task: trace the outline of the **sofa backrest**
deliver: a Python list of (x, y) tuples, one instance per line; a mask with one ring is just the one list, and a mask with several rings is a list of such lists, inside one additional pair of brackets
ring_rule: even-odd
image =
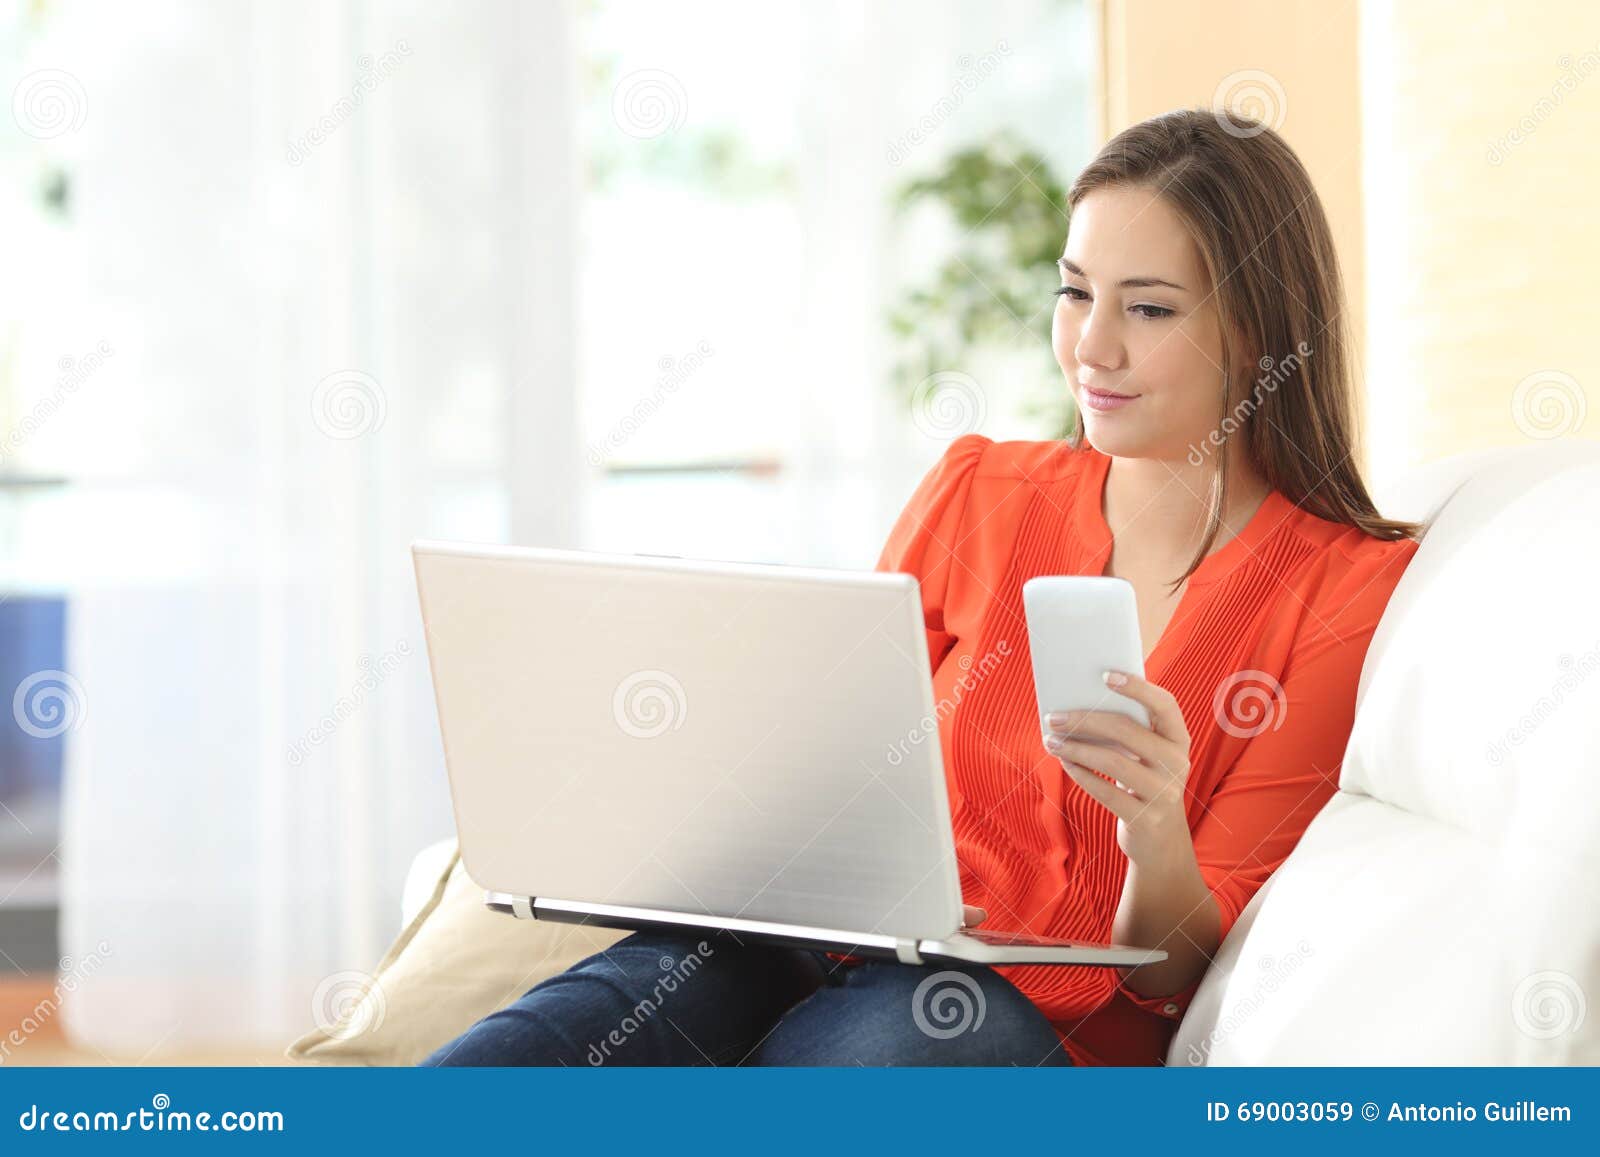
[(1379, 499), (1383, 513), (1429, 523), (1421, 546), (1392, 598), (1368, 652), (1339, 788), (1286, 862), (1253, 899), (1221, 948), (1170, 1047), (1168, 1064), (1600, 1064), (1600, 1009), (1587, 1007), (1600, 990), (1600, 800), (1600, 444), (1571, 440), (1463, 456), (1418, 472)]

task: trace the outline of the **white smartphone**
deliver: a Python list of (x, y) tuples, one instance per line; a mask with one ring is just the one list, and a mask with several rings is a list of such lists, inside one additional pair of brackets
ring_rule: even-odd
[(1103, 683), (1103, 671), (1118, 670), (1143, 676), (1143, 654), (1134, 589), (1126, 580), (1112, 577), (1074, 576), (1038, 576), (1025, 581), (1022, 591), (1042, 737), (1050, 733), (1044, 717), (1053, 711), (1096, 710), (1119, 712), (1149, 727), (1147, 708)]

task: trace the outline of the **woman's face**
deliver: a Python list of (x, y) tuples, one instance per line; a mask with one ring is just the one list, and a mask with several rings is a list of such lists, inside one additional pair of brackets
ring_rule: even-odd
[(1115, 456), (1183, 459), (1217, 427), (1221, 410), (1222, 344), (1218, 316), (1199, 250), (1175, 211), (1153, 189), (1113, 186), (1088, 193), (1074, 209), (1061, 267), (1061, 289), (1051, 326), (1054, 351), (1082, 415), (1086, 439), (1098, 450)]

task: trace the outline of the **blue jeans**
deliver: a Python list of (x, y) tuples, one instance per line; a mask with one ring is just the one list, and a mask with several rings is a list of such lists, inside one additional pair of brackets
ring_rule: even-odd
[(844, 965), (819, 952), (741, 942), (730, 933), (676, 934), (640, 931), (535, 986), (510, 1006), (488, 1016), (422, 1062), (425, 1066), (622, 1065), (1071, 1065), (1048, 1021), (1010, 982), (985, 965), (912, 966), (886, 960)]

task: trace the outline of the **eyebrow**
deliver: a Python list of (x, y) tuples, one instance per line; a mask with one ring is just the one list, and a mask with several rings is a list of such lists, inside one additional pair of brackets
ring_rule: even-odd
[[(1185, 287), (1163, 279), (1151, 277), (1136, 277), (1121, 280), (1117, 285), (1121, 288), (1140, 288), (1160, 286), (1170, 287), (1181, 292), (1187, 292)], [(1065, 273), (1070, 273), (1082, 277), (1087, 277), (1083, 270), (1074, 263), (1064, 257), (1058, 259), (1057, 263), (1059, 268)]]

